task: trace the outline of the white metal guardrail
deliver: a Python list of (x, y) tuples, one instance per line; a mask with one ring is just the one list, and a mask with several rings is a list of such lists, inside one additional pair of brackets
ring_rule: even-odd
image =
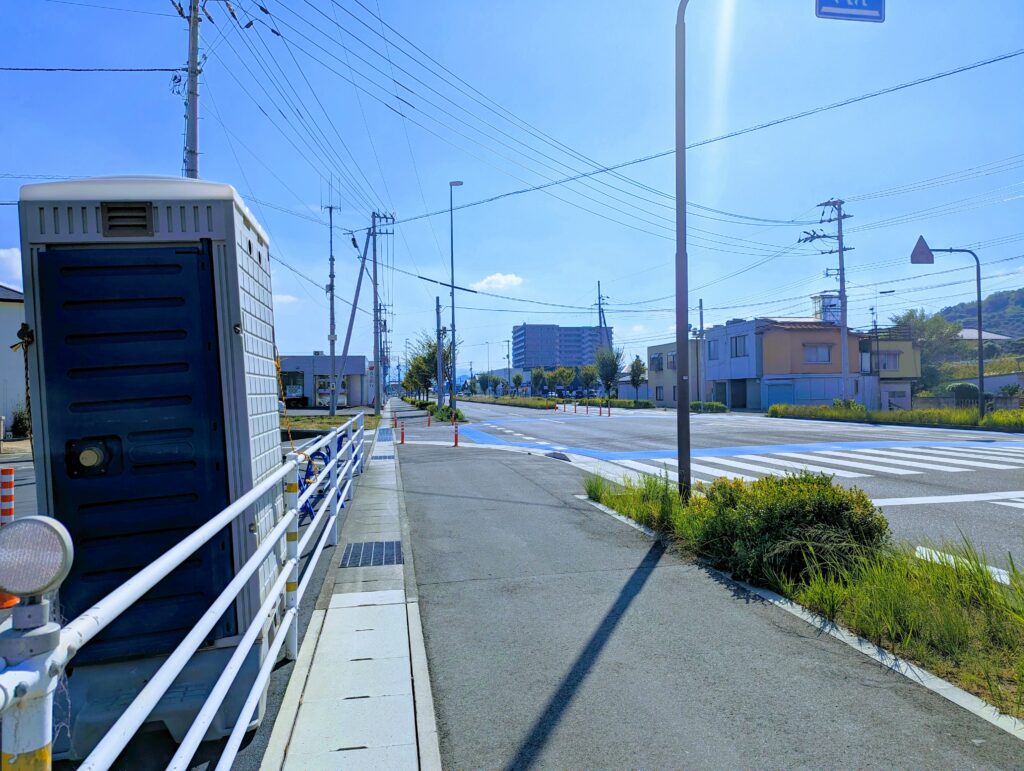
[[(191, 631), (167, 658), (79, 768), (83, 771), (103, 771), (110, 768), (221, 617), (267, 558), (283, 543), (286, 551), (277, 576), (167, 768), (186, 770), (261, 631), (284, 597), (285, 606), (278, 628), (216, 767), (220, 771), (230, 768), (282, 647), (291, 660), (298, 655), (298, 608), (324, 547), (338, 544), (338, 510), (351, 500), (354, 478), (362, 472), (364, 461), (364, 421), (361, 413), (343, 425), (291, 453), (277, 470), (155, 561), (62, 628), (48, 620), (48, 604), (42, 596), (26, 597), (14, 608), (12, 627), (0, 635), (0, 694), (3, 770), (50, 768), (53, 695), (64, 669), (78, 651), (141, 597), (276, 485), (284, 485), (284, 507), (276, 524)], [(305, 507), (317, 494), (321, 496), (310, 525), (299, 539), (300, 518)], [(300, 581), (299, 558), (316, 538), (315, 546)], [(322, 468), (299, 470), (302, 458), (320, 460)]]

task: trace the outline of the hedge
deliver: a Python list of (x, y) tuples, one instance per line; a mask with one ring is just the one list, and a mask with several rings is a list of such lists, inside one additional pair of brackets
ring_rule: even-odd
[(776, 404), (770, 406), (767, 412), (769, 417), (814, 419), (870, 423), (976, 427), (980, 426), (1012, 431), (1024, 431), (1024, 409), (1012, 410), (997, 410), (990, 412), (979, 422), (977, 409), (970, 407), (935, 408), (911, 410), (879, 411), (868, 410), (859, 405), (855, 406), (800, 405)]

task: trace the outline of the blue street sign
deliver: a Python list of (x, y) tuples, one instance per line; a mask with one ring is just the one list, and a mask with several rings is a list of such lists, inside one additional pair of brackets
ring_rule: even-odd
[(816, 0), (816, 16), (820, 18), (876, 22), (883, 22), (885, 18), (885, 0)]

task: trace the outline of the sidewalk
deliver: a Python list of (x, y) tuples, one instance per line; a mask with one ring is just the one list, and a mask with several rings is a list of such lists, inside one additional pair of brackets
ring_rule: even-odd
[[(391, 431), (379, 431), (355, 498), (347, 514), (332, 564), (319, 598), (261, 768), (291, 771), (350, 768), (440, 768), (429, 684), (416, 603), (405, 596), (406, 572), (413, 569), (404, 544), (400, 489)], [(385, 410), (385, 426), (391, 415)]]
[(416, 562), (416, 585), (431, 676), (443, 764), (446, 768), (695, 767), (874, 767), (1019, 768), (1024, 748), (1017, 739), (783, 612), (671, 552), (638, 531), (573, 496), (582, 492), (583, 474), (573, 463), (486, 449), (412, 445), (399, 448), (401, 475)]

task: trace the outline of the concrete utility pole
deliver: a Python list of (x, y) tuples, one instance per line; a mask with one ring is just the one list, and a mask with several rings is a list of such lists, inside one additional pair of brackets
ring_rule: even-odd
[(337, 406), (338, 380), (336, 353), (336, 340), (337, 342), (335, 315), (335, 260), (333, 252), (333, 204), (327, 206), (329, 214), (329, 280), (327, 291), (329, 302), (329, 345), (331, 368), (331, 389), (329, 414), (332, 416), (336, 415)]
[[(341, 369), (343, 378), (346, 368), (351, 337), (358, 305), (362, 279), (365, 272), (365, 266), (368, 248), (370, 241), (371, 235), (368, 231), (364, 242), (354, 296), (351, 306), (350, 317), (343, 346)], [(354, 235), (352, 238), (352, 246), (358, 250), (358, 245)], [(365, 391), (365, 382), (362, 389)], [(360, 405), (362, 402), (362, 397), (360, 397)]]
[(198, 108), (199, 44), (200, 0), (190, 0), (188, 21), (189, 27), (189, 36), (186, 113), (185, 162), (185, 177), (194, 179), (198, 178)]
[(511, 387), (511, 372), (510, 345), (511, 341), (507, 338), (504, 342), (506, 343), (506, 379), (509, 387)]
[(449, 383), (449, 403), (454, 416), (456, 408), (455, 386), (456, 378), (456, 342), (454, 264), (454, 237), (453, 214), (453, 191), (455, 187), (462, 186), (463, 182), (459, 180), (449, 181), (450, 197), (450, 228), (451, 292), (451, 377)]
[(379, 216), (377, 212), (373, 212), (371, 229), (372, 245), (372, 274), (373, 296), (373, 339), (374, 361), (374, 414), (378, 417), (381, 413), (381, 384), (380, 329), (380, 313), (378, 275), (377, 242), (377, 231), (376, 227)]
[[(705, 398), (704, 379), (701, 375), (700, 361), (703, 354), (704, 341), (704, 327), (703, 300), (699, 298), (699, 327), (698, 340), (696, 348), (696, 358), (698, 386), (698, 397), (701, 404), (702, 411)], [(678, 366), (678, 356), (677, 358), (677, 368)]]
[[(676, 203), (675, 308), (677, 362), (677, 393), (688, 395), (689, 365), (688, 355), (679, 356), (677, 352), (686, 352), (689, 334), (688, 317), (688, 266), (686, 246), (686, 141), (685, 118), (685, 13), (688, 0), (681, 0), (677, 11), (675, 57), (675, 117)], [(689, 419), (689, 399), (677, 399), (677, 447), (679, 480), (678, 484), (679, 494), (685, 502), (689, 499), (691, 488), (691, 443)]]
[(829, 254), (838, 253), (839, 273), (840, 326), (841, 376), (841, 383), (840, 396), (845, 401), (848, 397), (849, 362), (848, 357), (848, 327), (845, 267), (845, 252), (853, 249), (845, 247), (843, 237), (843, 220), (852, 216), (844, 213), (842, 209), (844, 201), (837, 199), (831, 199), (818, 205), (824, 208), (832, 208), (834, 215), (827, 219), (822, 214), (821, 223), (837, 222), (837, 236), (831, 236), (818, 231), (806, 231), (804, 237), (799, 239), (799, 243), (807, 243), (826, 238), (835, 238), (838, 246), (835, 250), (823, 251), (822, 254)]
[(439, 296), (436, 297), (436, 340), (437, 349), (436, 356), (437, 378), (437, 397), (438, 407), (443, 406), (444, 396), (443, 344), (444, 342), (441, 324), (441, 309)]

